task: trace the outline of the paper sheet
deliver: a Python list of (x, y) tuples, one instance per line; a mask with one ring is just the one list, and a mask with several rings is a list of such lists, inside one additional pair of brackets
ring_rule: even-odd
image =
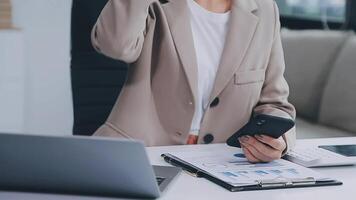
[(226, 149), (209, 151), (208, 150), (196, 152), (176, 152), (170, 154), (195, 166), (201, 170), (211, 174), (215, 177), (236, 186), (245, 185), (255, 185), (260, 181), (268, 181), (280, 179), (284, 180), (287, 179), (304, 179), (310, 177), (312, 177), (317, 180), (326, 180), (327, 178), (315, 171), (282, 159), (268, 163), (250, 164), (239, 149), (226, 147)]

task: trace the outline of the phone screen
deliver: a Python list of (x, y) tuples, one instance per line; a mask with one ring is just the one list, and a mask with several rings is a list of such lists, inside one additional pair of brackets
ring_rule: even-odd
[(326, 146), (319, 146), (319, 148), (320, 148), (334, 152), (342, 155), (348, 157), (356, 157), (356, 145), (328, 145)]

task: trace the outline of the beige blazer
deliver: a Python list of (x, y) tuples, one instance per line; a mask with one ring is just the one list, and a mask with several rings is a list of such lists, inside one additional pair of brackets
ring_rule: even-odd
[[(186, 0), (110, 0), (103, 10), (92, 32), (92, 42), (97, 51), (110, 57), (130, 63), (127, 81), (109, 117), (104, 125), (96, 131), (95, 136), (121, 137), (142, 140), (148, 146), (186, 144), (187, 139), (194, 113), (194, 108), (197, 97), (197, 64), (189, 17), (189, 12)], [(280, 26), (278, 8), (273, 0), (233, 0), (230, 25), (225, 46), (212, 93), (210, 99), (211, 104), (203, 118), (198, 143), (222, 143), (248, 121), (252, 113), (261, 113), (290, 118), (295, 118), (295, 108), (288, 102), (289, 88), (283, 75), (285, 68), (284, 56), (280, 36)], [(294, 146), (295, 138), (295, 129), (285, 134), (288, 147)]]

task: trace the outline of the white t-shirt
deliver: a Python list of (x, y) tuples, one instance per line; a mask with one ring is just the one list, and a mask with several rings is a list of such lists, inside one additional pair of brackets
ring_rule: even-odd
[(209, 11), (202, 7), (196, 2), (193, 0), (187, 0), (191, 15), (190, 16), (190, 22), (192, 30), (195, 49), (196, 53), (198, 69), (198, 90), (196, 106), (190, 132), (195, 135), (199, 135), (200, 126), (206, 109), (208, 108), (209, 100), (214, 84), (222, 54), (228, 29), (228, 24), (230, 16), (230, 11), (223, 13), (217, 13)]

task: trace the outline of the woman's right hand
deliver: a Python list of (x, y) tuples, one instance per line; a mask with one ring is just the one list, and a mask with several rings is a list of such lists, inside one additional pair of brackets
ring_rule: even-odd
[(264, 135), (257, 135), (253, 137), (251, 136), (244, 136), (240, 138), (239, 139), (242, 149), (246, 157), (251, 163), (270, 162), (281, 158), (283, 153), (287, 146), (285, 140), (281, 137), (277, 139)]

